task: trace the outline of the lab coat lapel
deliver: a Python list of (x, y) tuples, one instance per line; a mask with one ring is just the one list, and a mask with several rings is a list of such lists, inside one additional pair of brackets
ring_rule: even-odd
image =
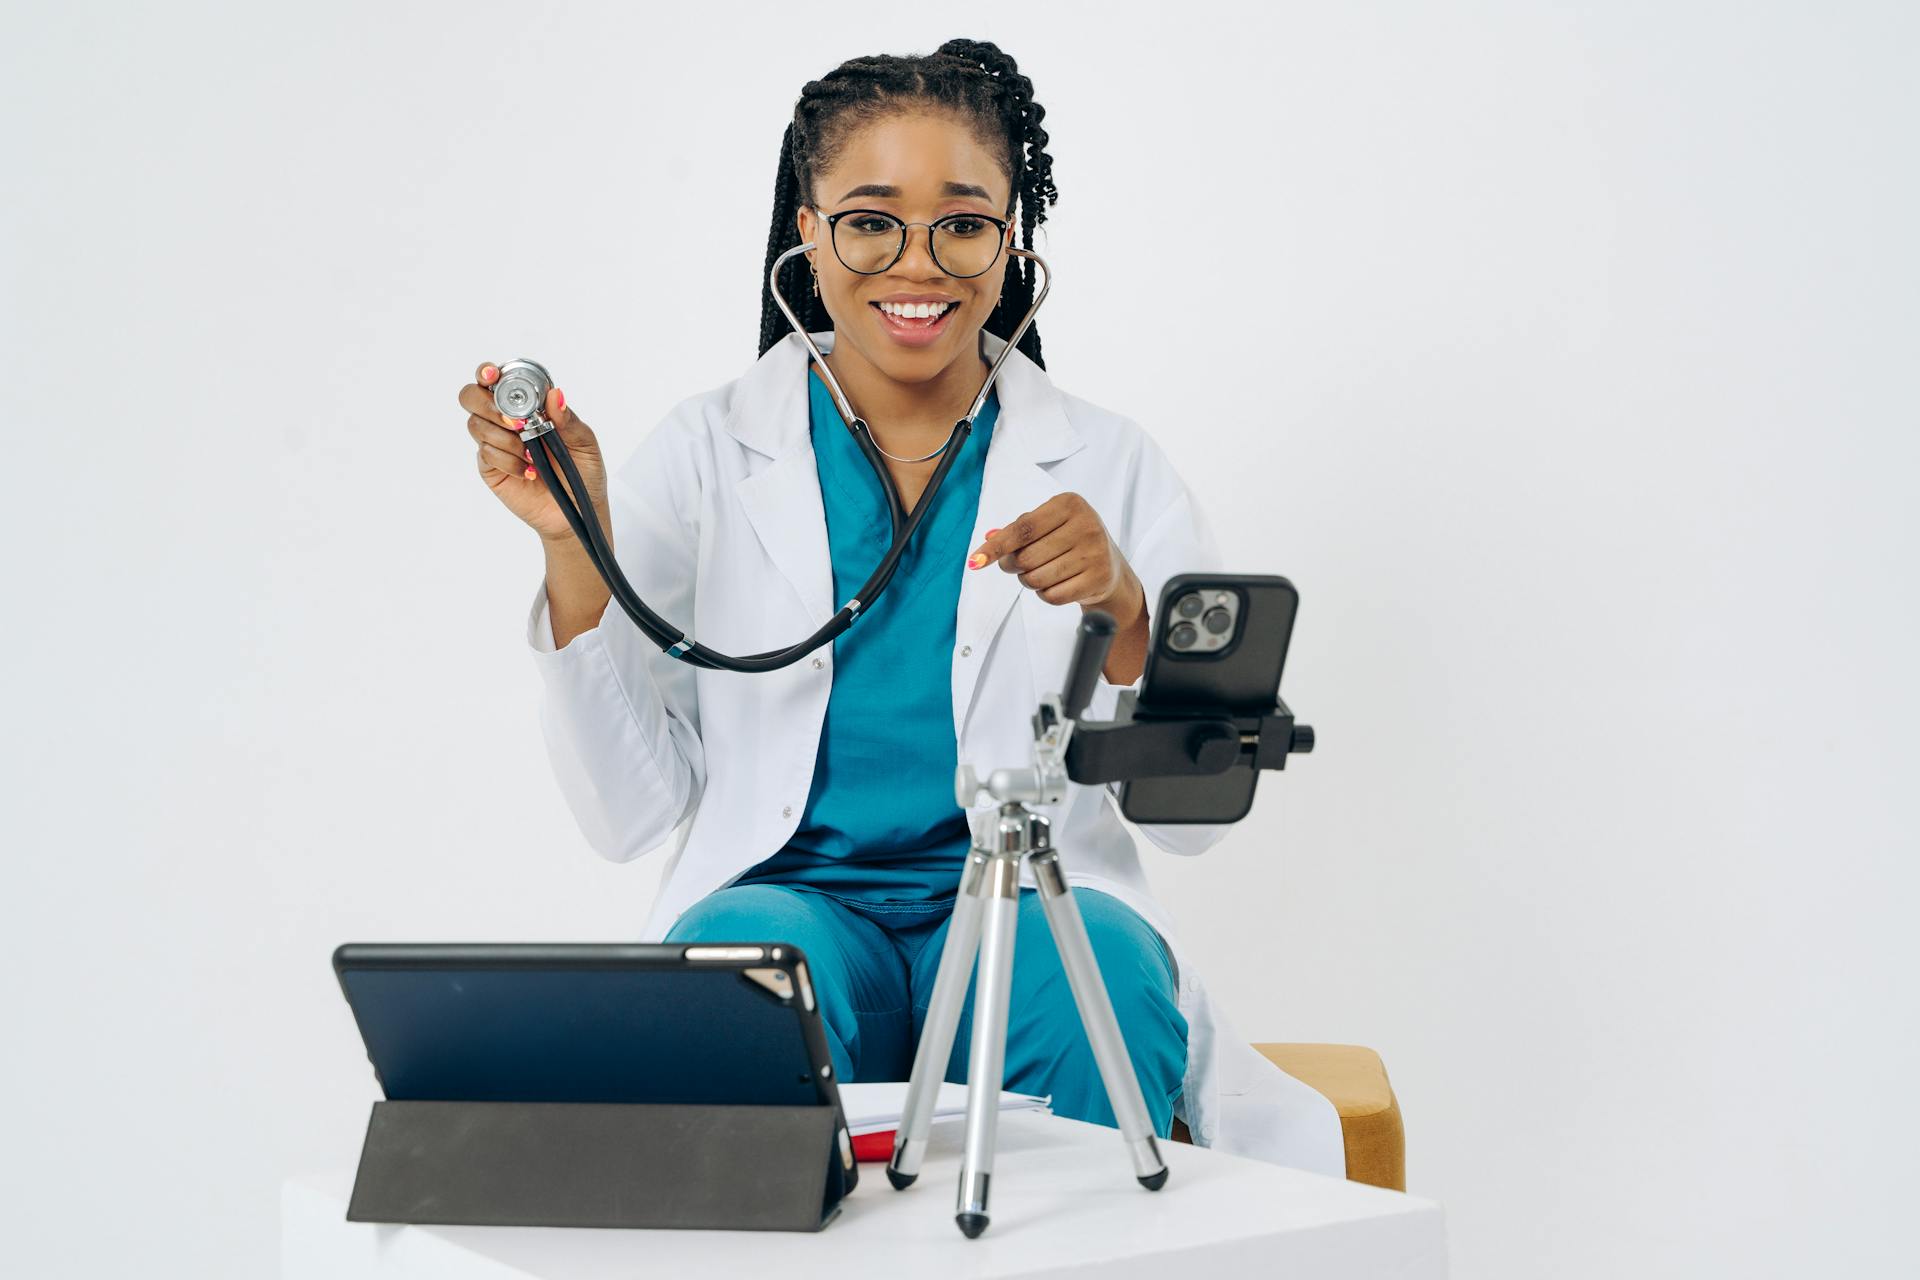
[[(990, 564), (978, 570), (964, 569), (957, 610), (954, 663), (954, 723), (958, 732), (965, 725), (989, 648), (1025, 589), (1017, 575)], [(984, 466), (978, 512), (969, 548), (977, 547), (987, 537), (987, 530), (1003, 526), (1062, 491), (1048, 470), (1029, 459), (1014, 440), (1001, 437), (1001, 424), (1010, 425), (1007, 407), (1003, 406)]]
[(741, 505), (769, 558), (794, 588), (814, 627), (824, 625), (833, 612), (830, 550), (814, 453), (810, 445), (789, 452), (737, 486)]
[(832, 569), (823, 502), (811, 436), (807, 371), (808, 353), (796, 334), (769, 349), (744, 377), (725, 429), (747, 446), (772, 460), (740, 482), (736, 489), (742, 509), (770, 560), (795, 590), (813, 626), (823, 625), (832, 614)]
[[(996, 384), (1000, 405), (984, 466), (978, 511), (969, 549), (984, 541), (988, 529), (1003, 527), (1064, 490), (1045, 464), (1073, 453), (1082, 443), (1065, 414), (1060, 394), (1042, 369), (1017, 350), (1009, 356)], [(991, 645), (1024, 590), (1017, 575), (992, 565), (976, 570), (964, 570), (957, 611), (953, 679), (955, 732), (962, 732), (975, 701), (979, 678)], [(1006, 342), (990, 333), (982, 333), (986, 358), (995, 360)]]

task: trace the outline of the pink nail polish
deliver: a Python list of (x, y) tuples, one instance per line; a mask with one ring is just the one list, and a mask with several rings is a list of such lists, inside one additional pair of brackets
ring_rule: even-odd
[(524, 478), (528, 479), (532, 479), (536, 478), (537, 472), (532, 466), (525, 469)]
[(565, 410), (565, 397), (563, 392), (559, 388), (554, 388), (554, 395), (556, 412)]

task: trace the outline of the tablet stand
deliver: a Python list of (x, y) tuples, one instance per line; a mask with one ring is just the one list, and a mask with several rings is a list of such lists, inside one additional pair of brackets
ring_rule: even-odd
[(733, 1105), (390, 1100), (375, 1102), (347, 1215), (350, 1222), (818, 1231), (835, 1217), (856, 1173), (851, 1145), (838, 1108), (831, 1105)]

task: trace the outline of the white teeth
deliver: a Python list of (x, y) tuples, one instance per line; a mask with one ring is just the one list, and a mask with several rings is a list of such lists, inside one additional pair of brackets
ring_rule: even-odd
[(904, 318), (930, 318), (939, 316), (952, 307), (954, 303), (899, 303), (883, 301), (876, 304), (886, 313)]

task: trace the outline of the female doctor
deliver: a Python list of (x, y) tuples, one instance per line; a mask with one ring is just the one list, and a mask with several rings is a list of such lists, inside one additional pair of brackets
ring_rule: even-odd
[[(1220, 567), (1207, 522), (1163, 454), (1134, 422), (1057, 389), (1045, 373), (1038, 329), (1029, 326), (984, 404), (888, 588), (831, 647), (767, 675), (698, 669), (660, 651), (618, 607), (490, 395), (499, 367), (486, 362), (460, 394), (483, 482), (543, 539), (547, 574), (530, 611), (528, 639), (544, 681), (542, 727), (561, 788), (589, 843), (606, 858), (630, 861), (679, 833), (643, 936), (671, 941), (785, 940), (806, 953), (839, 1079), (907, 1079), (976, 817), (954, 801), (954, 767), (1029, 764), (1031, 712), (1063, 678), (1081, 612), (1100, 608), (1120, 624), (1088, 718), (1110, 717), (1118, 691), (1140, 679), (1157, 591), (1172, 574)], [(1012, 58), (988, 42), (951, 40), (929, 56), (855, 58), (803, 87), (780, 150), (765, 270), (788, 248), (810, 241), (811, 287), (799, 314), (882, 453), (904, 509), (912, 508), (1035, 290), (1031, 263), (1008, 254), (1017, 209), (1025, 248), (1056, 195), (1042, 109)], [(889, 543), (888, 502), (801, 340), (764, 292), (757, 361), (739, 379), (681, 402), (611, 476), (594, 434), (555, 387), (547, 404), (630, 582), (655, 610), (709, 646), (738, 654), (781, 648), (818, 627), (856, 591)], [(1255, 1053), (1212, 1005), (1145, 877), (1109, 789), (1074, 786), (1054, 817), (1054, 834), (1158, 1135), (1179, 1115), (1199, 1143), (1339, 1175), (1345, 1171), (1338, 1121), (1329, 1103)], [(1050, 1097), (1058, 1115), (1116, 1124), (1029, 873), (1022, 872), (1004, 1086)], [(1224, 827), (1142, 827), (1154, 844), (1179, 855), (1205, 851)], [(973, 999), (970, 987), (945, 1078), (965, 1081)]]

